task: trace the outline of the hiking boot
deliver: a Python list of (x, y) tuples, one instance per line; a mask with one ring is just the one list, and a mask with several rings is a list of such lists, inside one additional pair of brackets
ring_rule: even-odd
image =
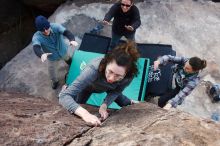
[(66, 84), (68, 76), (68, 71), (65, 75), (64, 79)]
[(67, 60), (65, 61), (67, 65), (68, 63), (68, 66), (70, 66), (72, 62), (72, 59)]
[(52, 89), (57, 89), (58, 85), (59, 85), (59, 81), (53, 82), (52, 80), (51, 85)]

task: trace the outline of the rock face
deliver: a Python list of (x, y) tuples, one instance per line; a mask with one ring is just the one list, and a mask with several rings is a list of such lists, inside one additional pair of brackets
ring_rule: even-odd
[(0, 145), (21, 145), (25, 146), (36, 145), (63, 145), (67, 143), (77, 136), (81, 134), (89, 129), (82, 120), (76, 117), (71, 115), (61, 107), (55, 102), (51, 102), (43, 98), (37, 97), (33, 97), (22, 94), (15, 94), (3, 92), (0, 92), (0, 132), (1, 130), (0, 137)]
[[(58, 105), (56, 99), (52, 102), (40, 97), (32, 97), (24, 94), (0, 92), (0, 145), (20, 145), (24, 146), (37, 145), (69, 145), (73, 146), (98, 145), (124, 145), (128, 146), (147, 145), (151, 146), (172, 145), (182, 145), (186, 146), (201, 145), (219, 146), (220, 142), (220, 124), (215, 123), (212, 121), (207, 121), (197, 118), (195, 118), (190, 115), (177, 110), (171, 111), (168, 112), (152, 104), (146, 103), (142, 103), (126, 107), (119, 111), (112, 112), (110, 117), (105, 121), (103, 123), (101, 127), (96, 127), (92, 128), (87, 126), (82, 120), (75, 116), (71, 115), (60, 106)], [(85, 107), (94, 114), (97, 113), (97, 108)]]
[[(212, 121), (194, 117), (177, 109), (172, 110), (168, 112), (154, 105), (147, 103), (142, 103), (126, 107), (119, 111), (113, 112), (109, 118), (103, 123), (101, 127), (90, 128), (80, 119), (75, 116), (71, 115), (58, 104), (57, 98), (60, 88), (56, 90), (51, 90), (46, 63), (41, 63), (40, 59), (33, 53), (32, 45), (30, 44), (0, 70), (0, 90), (22, 92), (18, 94), (12, 93), (0, 92), (0, 145), (73, 145), (124, 145), (128, 146), (147, 145), (157, 146), (164, 145), (179, 145), (186, 146), (201, 145), (220, 146), (220, 124)], [(220, 5), (206, 0), (195, 1), (189, 0), (184, 1), (180, 0), (173, 1), (167, 0), (162, 1), (158, 0), (150, 0), (136, 4), (140, 10), (142, 21), (142, 26), (137, 30), (136, 41), (143, 43), (157, 43), (172, 44), (176, 50), (178, 55), (191, 56), (195, 55), (204, 58), (208, 60), (208, 69), (202, 73), (206, 79), (216, 82), (220, 82), (220, 59), (220, 53), (217, 51), (220, 45)], [(76, 41), (80, 42), (80, 37), (94, 27), (103, 17), (110, 6), (109, 4), (90, 4), (79, 7), (69, 2), (60, 7), (50, 18), (50, 22), (55, 22), (62, 23), (78, 37)], [(180, 109), (198, 116), (208, 118), (210, 113), (219, 108), (219, 104), (212, 105), (206, 94), (204, 86), (200, 84), (187, 99)], [(59, 71), (60, 73), (59, 78), (62, 84), (66, 71), (68, 67), (61, 61)], [(110, 36), (111, 30), (110, 26), (104, 29), (103, 35)], [(93, 108), (87, 108), (93, 113), (97, 113), (97, 109)], [(7, 42), (12, 44), (14, 42)]]
[(67, 0), (46, 0), (48, 1), (42, 0), (21, 0), (21, 2), (28, 6), (32, 8), (36, 8), (42, 11), (46, 12), (50, 12), (50, 13), (54, 11), (59, 5), (66, 1)]
[[(182, 55), (187, 57), (198, 56), (207, 60), (208, 62), (208, 67), (202, 73), (204, 78), (215, 82), (220, 82), (220, 53), (218, 52), (220, 44), (220, 7), (219, 3), (214, 3), (210, 1), (203, 0), (197, 1), (188, 0), (184, 1), (180, 0), (172, 1), (167, 0), (163, 1), (149, 1), (141, 2), (136, 4), (140, 10), (142, 23), (141, 27), (137, 30), (136, 37), (137, 42), (144, 43), (153, 43), (172, 44), (178, 55)], [(0, 90), (26, 93), (26, 94), (44, 97), (52, 100), (58, 96), (60, 88), (55, 91), (51, 89), (49, 78), (47, 72), (47, 67), (46, 62), (42, 64), (40, 60), (33, 52), (31, 43), (23, 50), (4, 67), (0, 71)], [(80, 37), (81, 37), (98, 23), (98, 20), (102, 20), (106, 11), (108, 10), (111, 5), (109, 4), (104, 4), (96, 3), (80, 6), (76, 6), (74, 3), (68, 2), (59, 7), (53, 15), (48, 19), (52, 22), (61, 23), (77, 36), (77, 40), (80, 44)], [(216, 110), (220, 112), (219, 104), (212, 104), (205, 92), (205, 89), (203, 85), (199, 85), (180, 107), (180, 109), (200, 117), (206, 118), (210, 118), (212, 113)], [(60, 74), (59, 78), (62, 85), (67, 68), (67, 67), (64, 63), (60, 63)], [(102, 35), (110, 36), (111, 32), (111, 26), (105, 26)]]
[[(52, 100), (58, 96), (58, 90), (56, 91), (51, 89), (50, 80), (48, 76), (47, 67), (47, 62), (43, 63), (40, 60), (34, 53), (31, 45), (30, 45), (25, 49), (23, 50), (15, 57), (19, 59), (18, 60), (14, 58), (1, 70), (2, 72), (0, 76), (0, 80), (2, 80), (5, 84), (1, 86), (1, 90), (6, 90), (12, 92), (19, 92), (37, 96), (45, 97)], [(61, 61), (60, 66), (62, 66), (59, 71), (60, 75), (60, 80), (64, 80), (64, 75), (66, 71), (66, 67), (64, 63), (62, 62)], [(20, 73), (17, 72), (19, 69)], [(61, 84), (63, 84), (62, 81)], [(10, 83), (13, 82), (12, 84)]]
[(190, 115), (189, 115), (177, 110), (167, 112), (167, 111), (161, 109), (154, 105), (145, 103), (141, 103), (123, 109), (115, 113), (103, 124), (101, 128), (97, 127), (90, 130), (81, 137), (74, 139), (70, 146), (80, 146), (87, 145), (94, 146), (109, 145), (132, 146), (144, 146), (142, 145), (152, 146), (173, 145), (184, 146), (182, 145), (189, 146), (197, 145), (199, 146), (203, 145), (218, 146), (220, 143), (220, 138), (219, 140), (220, 133), (219, 124), (216, 124), (210, 121), (204, 121), (200, 119), (194, 118)]

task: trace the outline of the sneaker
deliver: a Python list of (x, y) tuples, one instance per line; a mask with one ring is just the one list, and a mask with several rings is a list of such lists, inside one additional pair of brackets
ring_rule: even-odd
[(59, 81), (53, 82), (52, 80), (51, 85), (52, 89), (57, 89), (58, 85), (59, 85)]
[(131, 98), (131, 105), (134, 104), (140, 103), (140, 102), (136, 100), (132, 100)]
[(70, 59), (65, 61), (66, 63), (66, 65), (67, 63), (69, 67), (70, 66), (72, 62), (72, 61), (71, 57)]
[(64, 84), (61, 89), (62, 92), (64, 90), (67, 89), (68, 86), (65, 84)]

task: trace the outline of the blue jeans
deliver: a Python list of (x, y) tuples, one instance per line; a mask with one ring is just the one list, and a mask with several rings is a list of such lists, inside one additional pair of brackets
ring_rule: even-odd
[[(109, 48), (108, 47), (108, 51), (110, 51), (115, 48), (118, 44), (122, 36), (121, 36), (117, 34), (115, 34), (112, 30), (112, 37)], [(135, 41), (135, 33), (134, 33), (130, 35), (126, 35), (125, 37), (126, 39)]]

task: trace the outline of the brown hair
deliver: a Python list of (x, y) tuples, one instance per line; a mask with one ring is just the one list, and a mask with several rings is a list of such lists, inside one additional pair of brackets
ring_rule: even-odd
[[(130, 0), (131, 4), (135, 3), (134, 2), (134, 0)], [(121, 2), (122, 0), (119, 1)]]
[(207, 65), (207, 64), (206, 60), (203, 60), (197, 57), (193, 57), (189, 59), (189, 64), (193, 67), (191, 68), (195, 71), (198, 71), (205, 68)]
[(117, 65), (122, 66), (126, 68), (126, 76), (124, 77), (130, 78), (134, 78), (132, 77), (137, 76), (138, 70), (136, 62), (140, 55), (137, 49), (135, 42), (131, 41), (126, 41), (128, 42), (119, 45), (110, 52), (106, 54), (104, 58), (101, 61), (99, 67), (99, 71), (103, 76), (105, 75), (105, 71), (107, 64), (108, 64), (113, 61), (116, 61)]

